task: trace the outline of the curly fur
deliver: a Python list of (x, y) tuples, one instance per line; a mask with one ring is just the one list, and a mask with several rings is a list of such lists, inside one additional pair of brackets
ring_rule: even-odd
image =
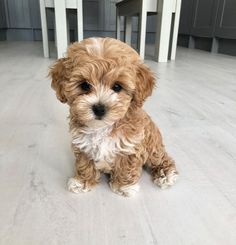
[[(177, 174), (174, 162), (168, 155), (165, 150), (160, 132), (151, 119), (142, 108), (145, 99), (151, 95), (155, 82), (154, 76), (150, 69), (142, 62), (139, 56), (132, 48), (120, 41), (110, 38), (88, 38), (79, 43), (72, 44), (68, 49), (66, 58), (58, 59), (51, 68), (50, 73), (52, 80), (52, 87), (56, 92), (57, 97), (60, 101), (69, 105), (70, 109), (70, 130), (72, 134), (72, 146), (76, 159), (76, 173), (75, 178), (69, 180), (68, 185), (69, 190), (76, 192), (85, 192), (89, 190), (99, 182), (100, 172), (110, 173), (110, 186), (113, 191), (124, 196), (130, 196), (138, 190), (138, 183), (143, 166), (147, 165), (155, 183), (164, 188), (172, 185), (175, 181)], [(98, 120), (91, 107), (98, 103), (104, 104), (107, 112), (103, 118)], [(80, 86), (86, 80), (91, 86), (91, 91), (85, 92)], [(113, 92), (112, 87), (117, 82), (122, 88), (121, 92)]]

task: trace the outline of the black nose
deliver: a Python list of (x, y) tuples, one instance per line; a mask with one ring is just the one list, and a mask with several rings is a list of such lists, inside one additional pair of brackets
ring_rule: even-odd
[(105, 106), (101, 104), (96, 104), (92, 106), (92, 109), (95, 115), (100, 118), (105, 115), (106, 111)]

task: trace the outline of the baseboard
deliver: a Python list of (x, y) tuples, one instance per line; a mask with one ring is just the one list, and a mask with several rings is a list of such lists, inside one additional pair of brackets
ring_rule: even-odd
[(0, 41), (5, 41), (6, 39), (6, 30), (4, 29), (0, 29)]
[[(42, 34), (41, 29), (17, 29), (12, 28), (6, 30), (5, 39), (9, 41), (41, 41), (42, 39)], [(116, 34), (115, 35), (115, 31), (107, 31), (85, 30), (84, 33), (84, 38), (93, 37), (91, 36), (106, 37), (111, 37), (115, 38)], [(147, 32), (146, 37), (146, 43), (150, 44), (154, 44), (155, 42), (155, 33), (153, 32)], [(76, 32), (74, 29), (70, 29), (70, 38), (71, 42), (73, 42), (77, 40), (76, 36)], [(53, 28), (48, 30), (48, 35), (49, 41), (54, 41), (54, 32)], [(136, 31), (132, 32), (132, 43), (136, 43), (138, 38), (138, 33), (139, 32)], [(124, 40), (124, 32), (121, 32), (121, 40)]]
[[(236, 56), (236, 39), (221, 39), (223, 38), (217, 40), (219, 41), (218, 45), (218, 53), (226, 54), (229, 55)], [(194, 45), (196, 49), (199, 49), (207, 51), (211, 52), (212, 44), (213, 39), (211, 38), (200, 37), (196, 37), (192, 36), (194, 40)], [(178, 44), (179, 46), (188, 47), (189, 43), (190, 35), (186, 35), (180, 34), (178, 36)]]

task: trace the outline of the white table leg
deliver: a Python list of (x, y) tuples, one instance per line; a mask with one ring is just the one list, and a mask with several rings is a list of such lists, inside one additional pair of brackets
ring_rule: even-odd
[(147, 16), (146, 5), (146, 1), (142, 1), (142, 7), (141, 12), (139, 18), (139, 39), (138, 37), (139, 45), (138, 43), (139, 49), (139, 54), (142, 60), (143, 58), (144, 60), (145, 52), (145, 48), (146, 32), (146, 24)]
[(55, 10), (55, 16), (56, 30), (57, 44), (57, 48), (58, 58), (62, 58), (67, 49), (68, 44), (67, 41), (67, 30), (66, 11), (65, 0), (54, 0)]
[(40, 5), (41, 21), (42, 35), (43, 43), (43, 47), (44, 57), (47, 58), (49, 57), (49, 53), (48, 38), (47, 20), (46, 15), (46, 11), (45, 4), (44, 0), (40, 0)]
[(119, 41), (120, 39), (120, 28), (121, 16), (119, 16), (119, 11), (117, 7), (116, 10), (116, 37)]
[(175, 60), (176, 54), (177, 43), (178, 35), (179, 23), (181, 7), (181, 0), (176, 0), (175, 14), (173, 30), (173, 34), (171, 48), (171, 60)]
[(132, 30), (132, 17), (128, 16), (125, 18), (125, 42), (129, 45), (131, 46), (131, 42)]
[(77, 22), (78, 28), (78, 42), (82, 41), (83, 39), (83, 7), (82, 0), (77, 0), (77, 20), (78, 24)]
[(156, 39), (155, 44), (155, 59), (159, 62), (167, 62), (168, 58), (169, 43), (170, 37), (171, 26), (172, 12), (172, 1), (168, 0), (159, 0), (158, 6), (157, 23)]

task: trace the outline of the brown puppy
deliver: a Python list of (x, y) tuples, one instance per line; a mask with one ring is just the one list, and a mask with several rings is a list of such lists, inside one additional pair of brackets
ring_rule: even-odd
[(145, 99), (151, 95), (155, 82), (153, 74), (147, 66), (141, 61), (139, 55), (131, 47), (120, 41), (110, 38), (88, 38), (79, 43), (72, 44), (68, 49), (66, 58), (59, 59), (52, 67), (50, 73), (52, 80), (52, 87), (56, 92), (57, 97), (60, 101), (69, 105), (70, 109), (70, 129), (73, 138), (72, 145), (76, 159), (76, 172), (75, 177), (69, 179), (68, 184), (69, 190), (76, 193), (89, 191), (98, 183), (101, 171), (111, 173), (110, 186), (113, 191), (124, 196), (130, 196), (139, 190), (138, 183), (144, 163), (150, 168), (154, 183), (163, 188), (170, 186), (176, 181), (177, 173), (174, 162), (166, 153), (159, 130), (142, 108)]

